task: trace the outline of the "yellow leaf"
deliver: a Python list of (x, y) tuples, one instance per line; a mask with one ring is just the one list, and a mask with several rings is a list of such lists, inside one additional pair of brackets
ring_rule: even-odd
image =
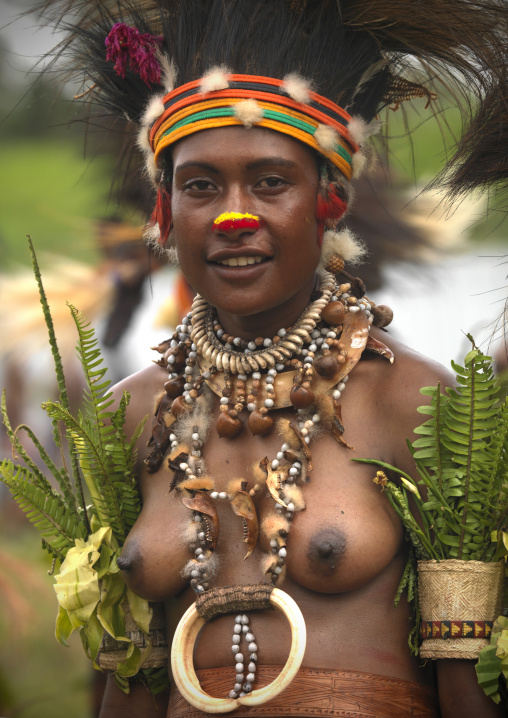
[(59, 604), (66, 611), (73, 629), (86, 624), (90, 618), (100, 598), (100, 592), (97, 572), (93, 567), (99, 556), (99, 548), (102, 542), (110, 543), (113, 530), (109, 527), (102, 527), (85, 541), (80, 539), (76, 539), (75, 546), (69, 549), (59, 572), (55, 577), (56, 583), (54, 587)]

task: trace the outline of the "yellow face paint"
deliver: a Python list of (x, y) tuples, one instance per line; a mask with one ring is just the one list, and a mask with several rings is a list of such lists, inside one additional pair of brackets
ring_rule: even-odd
[(255, 230), (259, 229), (260, 225), (259, 217), (248, 213), (230, 212), (225, 212), (218, 216), (214, 221), (213, 230), (217, 232), (228, 232), (235, 231), (239, 229), (251, 229)]

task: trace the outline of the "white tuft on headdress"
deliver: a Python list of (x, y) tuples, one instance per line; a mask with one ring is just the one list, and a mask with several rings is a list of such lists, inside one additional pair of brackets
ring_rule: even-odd
[(348, 131), (352, 140), (359, 145), (362, 146), (367, 139), (371, 136), (378, 133), (381, 129), (382, 123), (380, 120), (372, 120), (369, 124), (359, 116), (353, 116), (348, 125)]
[(167, 94), (174, 89), (176, 84), (177, 70), (173, 60), (168, 58), (168, 56), (163, 53), (158, 53), (157, 58), (161, 67), (161, 79), (160, 83), (164, 88)]
[(215, 91), (223, 90), (229, 88), (228, 75), (232, 73), (226, 66), (217, 66), (208, 71), (203, 77), (199, 87), (199, 92), (203, 94)]
[(143, 125), (140, 129), (137, 136), (137, 144), (140, 150), (146, 155), (152, 152), (149, 140), (149, 131), (148, 127)]
[(281, 87), (291, 98), (297, 102), (305, 104), (309, 102), (311, 89), (309, 81), (294, 72), (285, 76)]
[(364, 173), (367, 163), (367, 157), (365, 153), (360, 150), (353, 155), (352, 160), (352, 178), (357, 179)]
[(163, 95), (155, 95), (149, 102), (145, 110), (142, 118), (141, 125), (146, 128), (151, 126), (155, 121), (164, 111)]
[(339, 141), (338, 133), (330, 126), (319, 124), (314, 134), (314, 138), (322, 150), (328, 152), (335, 150)]
[(328, 230), (324, 233), (322, 247), (321, 264), (325, 266), (334, 253), (339, 255), (347, 262), (354, 265), (360, 263), (362, 258), (367, 254), (366, 248), (362, 241), (352, 233), (351, 229), (345, 228), (338, 232), (332, 230)]
[(234, 105), (234, 114), (240, 122), (248, 128), (261, 121), (264, 115), (264, 111), (256, 101), (257, 100), (249, 99), (248, 100), (244, 100)]
[(150, 244), (154, 244), (154, 243), (158, 244), (160, 239), (160, 232), (158, 224), (147, 224), (144, 229), (143, 233), (143, 237), (146, 242)]

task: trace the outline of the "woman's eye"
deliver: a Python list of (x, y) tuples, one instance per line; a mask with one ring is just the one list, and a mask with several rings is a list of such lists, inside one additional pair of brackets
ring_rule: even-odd
[(185, 185), (185, 189), (197, 191), (205, 191), (211, 189), (213, 189), (213, 185), (210, 181), (206, 180), (195, 180), (190, 182)]
[(258, 186), (262, 188), (276, 188), (281, 187), (287, 183), (284, 180), (278, 177), (267, 177), (259, 181)]

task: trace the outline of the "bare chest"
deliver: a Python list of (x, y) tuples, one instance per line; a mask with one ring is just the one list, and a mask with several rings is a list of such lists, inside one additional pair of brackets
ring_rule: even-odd
[[(386, 500), (372, 482), (374, 473), (371, 468), (351, 461), (352, 456), (372, 456), (375, 449), (365, 435), (364, 429), (351, 412), (348, 440), (355, 449), (349, 449), (339, 445), (328, 435), (321, 436), (310, 446), (312, 470), (307, 471), (301, 488), (304, 507), (294, 514), (286, 544), (286, 581), (319, 593), (338, 593), (350, 591), (370, 583), (388, 567), (400, 549), (402, 534), (401, 529)], [(125, 546), (124, 556), (130, 567), (125, 572), (126, 580), (136, 592), (153, 600), (162, 600), (179, 593), (188, 584), (181, 572), (192, 555), (189, 539), (189, 524), (193, 519), (191, 511), (184, 506), (178, 491), (168, 492), (172, 476), (166, 462), (157, 473), (143, 476), (144, 508)], [(264, 528), (274, 514), (275, 502), (266, 487), (254, 499), (256, 513), (261, 529), (258, 544), (248, 559), (244, 560), (247, 551), (243, 521), (233, 513), (227, 500), (216, 500), (218, 538), (216, 549), (219, 565), (214, 581), (219, 585), (238, 583), (253, 583), (263, 579), (264, 559), (271, 549)], [(243, 479), (249, 489), (256, 485), (259, 464), (266, 457), (270, 463), (277, 454), (284, 439), (276, 432), (264, 438), (250, 436), (247, 431), (232, 440), (220, 439), (212, 428), (204, 452), (207, 470), (217, 492), (227, 492), (233, 480)]]

